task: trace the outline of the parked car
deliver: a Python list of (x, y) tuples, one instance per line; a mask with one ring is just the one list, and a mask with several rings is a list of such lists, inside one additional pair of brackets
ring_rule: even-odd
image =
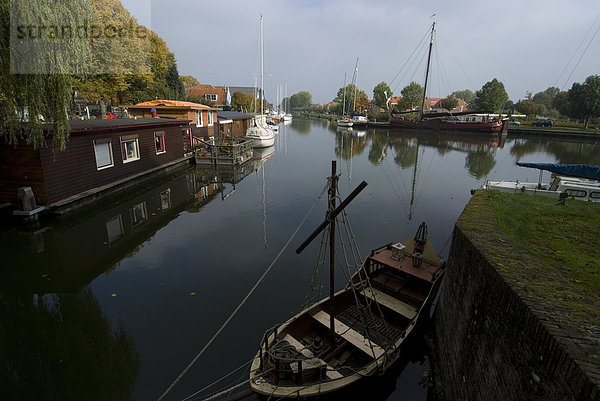
[(553, 127), (553, 121), (549, 119), (544, 119), (536, 121), (532, 124), (532, 126), (545, 127)]
[(517, 126), (515, 127), (520, 128), (520, 123), (519, 121), (511, 120), (508, 123), (509, 126)]
[(117, 119), (118, 117), (114, 114), (110, 112), (106, 112), (106, 119)]

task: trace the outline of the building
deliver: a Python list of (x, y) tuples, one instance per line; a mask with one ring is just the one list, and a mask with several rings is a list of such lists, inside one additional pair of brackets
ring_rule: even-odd
[(146, 178), (157, 172), (168, 169), (186, 161), (193, 156), (191, 131), (188, 119), (138, 118), (139, 119), (85, 120), (74, 120), (70, 122), (71, 132), (67, 147), (64, 151), (55, 151), (52, 146), (52, 126), (46, 128), (47, 145), (37, 150), (23, 140), (15, 145), (0, 144), (0, 203), (19, 204), (18, 189), (22, 187), (31, 187), (37, 204), (53, 212), (60, 213), (89, 202)]
[(221, 137), (230, 137), (233, 133), (233, 137), (238, 138), (245, 137), (247, 129), (250, 125), (254, 115), (250, 114), (233, 111), (218, 111), (217, 113), (219, 124)]
[(217, 136), (219, 130), (214, 127), (217, 122), (217, 114), (218, 108), (197, 103), (169, 100), (154, 100), (137, 104), (133, 106), (127, 106), (130, 118), (145, 118), (158, 117), (182, 119), (190, 121), (191, 136), (198, 138), (207, 138)]
[(224, 106), (230, 106), (231, 102), (231, 94), (228, 87), (215, 87), (211, 85), (206, 84), (202, 84), (190, 88), (186, 88), (186, 94), (189, 96), (193, 96), (199, 99), (203, 99), (207, 101), (212, 102), (213, 105), (221, 107)]

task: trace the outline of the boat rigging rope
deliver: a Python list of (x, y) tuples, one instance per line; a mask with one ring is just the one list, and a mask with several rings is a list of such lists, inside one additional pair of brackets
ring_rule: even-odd
[(251, 363), (254, 360), (252, 359), (250, 360), (224, 376), (210, 384), (199, 390), (193, 394), (183, 399), (182, 401), (188, 401), (192, 399), (206, 390), (220, 382)]
[(226, 320), (208, 342), (182, 371), (173, 382), (160, 396), (157, 401), (161, 401), (166, 396), (191, 368), (206, 350), (221, 333), (250, 297), (282, 255), (308, 218), (318, 203), (329, 187), (331, 178), (329, 178), (323, 189), (303, 219), (279, 252), (275, 258), (258, 280)]

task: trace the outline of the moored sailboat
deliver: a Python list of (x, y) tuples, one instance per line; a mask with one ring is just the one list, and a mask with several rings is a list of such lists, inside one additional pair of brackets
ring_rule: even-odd
[(326, 220), (296, 251), (300, 252), (324, 229), (329, 229), (323, 238), (329, 238), (330, 296), (310, 304), (286, 322), (265, 333), (251, 367), (251, 387), (257, 393), (278, 398), (302, 398), (318, 396), (342, 390), (368, 376), (384, 374), (402, 356), (402, 346), (406, 344), (428, 310), (441, 282), (445, 269), (430, 243), (425, 223), (421, 224), (414, 237), (400, 243), (391, 243), (375, 250), (358, 266), (343, 290), (334, 292), (335, 230), (337, 216), (342, 214), (345, 222), (344, 209), (367, 185), (364, 181), (336, 208), (337, 180), (335, 162), (332, 162), (332, 174), (329, 180), (329, 206)]
[(261, 66), (261, 87), (259, 92), (260, 106), (260, 115), (255, 116), (252, 123), (252, 126), (247, 129), (246, 136), (247, 139), (251, 139), (255, 148), (260, 148), (274, 146), (275, 133), (268, 127), (264, 113), (264, 51), (263, 28), (263, 18), (261, 14), (260, 19), (260, 44)]

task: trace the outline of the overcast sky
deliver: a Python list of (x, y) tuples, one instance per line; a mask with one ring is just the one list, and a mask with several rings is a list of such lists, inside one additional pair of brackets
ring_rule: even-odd
[[(462, 0), (458, 1), (358, 0), (258, 0), (246, 1), (224, 0), (122, 0), (123, 4), (141, 24), (148, 26), (164, 39), (176, 58), (180, 74), (195, 76), (202, 84), (241, 86), (252, 86), (254, 74), (259, 74), (259, 13), (264, 16), (265, 70), (265, 91), (269, 101), (275, 101), (277, 85), (288, 83), (288, 96), (303, 90), (310, 91), (316, 104), (331, 101), (343, 84), (345, 71), (350, 82), (356, 59), (360, 58), (357, 84), (371, 99), (374, 86), (383, 81), (389, 84), (405, 64), (435, 19), (437, 26), (430, 97), (443, 97), (456, 90), (470, 89), (475, 92), (494, 77), (503, 82), (511, 100), (516, 101), (525, 97), (527, 91), (535, 93), (554, 85), (567, 91), (574, 82), (583, 82), (588, 75), (600, 75), (600, 0), (530, 0), (512, 1)], [(391, 86), (396, 95), (411, 81), (423, 82), (425, 64), (420, 47), (413, 58), (420, 64), (408, 64)]]

